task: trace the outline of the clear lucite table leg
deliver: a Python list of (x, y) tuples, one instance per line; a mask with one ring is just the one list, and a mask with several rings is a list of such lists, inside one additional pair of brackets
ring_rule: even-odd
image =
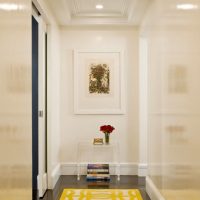
[(79, 144), (78, 142), (77, 153), (77, 179), (79, 182), (80, 178), (80, 154), (79, 156), (80, 152), (79, 153), (80, 149)]
[(120, 181), (120, 163), (117, 163), (117, 180)]
[(80, 178), (80, 165), (81, 164), (77, 163), (77, 179), (79, 182)]
[(120, 148), (118, 142), (116, 146), (117, 146), (116, 152), (117, 150), (117, 180), (120, 181)]

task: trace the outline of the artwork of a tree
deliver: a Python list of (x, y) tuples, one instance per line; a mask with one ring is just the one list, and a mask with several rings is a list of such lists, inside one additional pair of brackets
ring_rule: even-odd
[(89, 83), (89, 93), (105, 94), (109, 94), (110, 88), (110, 72), (109, 68), (107, 64), (91, 64), (90, 66)]

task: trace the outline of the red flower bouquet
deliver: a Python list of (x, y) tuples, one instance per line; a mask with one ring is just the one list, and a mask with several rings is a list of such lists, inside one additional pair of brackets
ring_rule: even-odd
[(109, 137), (110, 133), (114, 132), (112, 131), (116, 129), (112, 126), (110, 125), (104, 125), (100, 127), (100, 131), (102, 131), (105, 135), (105, 143), (108, 144), (109, 144)]
[(115, 131), (115, 128), (113, 126), (109, 125), (104, 125), (100, 127), (100, 131), (102, 131), (104, 133), (108, 133), (109, 134), (113, 132), (114, 129)]

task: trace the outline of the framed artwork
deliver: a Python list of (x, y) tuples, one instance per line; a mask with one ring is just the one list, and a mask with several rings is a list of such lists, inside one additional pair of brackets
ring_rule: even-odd
[(75, 50), (74, 53), (74, 110), (75, 114), (125, 114), (124, 103), (124, 96), (123, 65), (123, 51), (121, 50), (104, 51), (80, 50)]

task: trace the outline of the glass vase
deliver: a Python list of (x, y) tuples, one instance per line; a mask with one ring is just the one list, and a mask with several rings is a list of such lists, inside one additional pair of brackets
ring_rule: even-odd
[(105, 133), (105, 144), (109, 144), (110, 136), (110, 134), (109, 133)]

